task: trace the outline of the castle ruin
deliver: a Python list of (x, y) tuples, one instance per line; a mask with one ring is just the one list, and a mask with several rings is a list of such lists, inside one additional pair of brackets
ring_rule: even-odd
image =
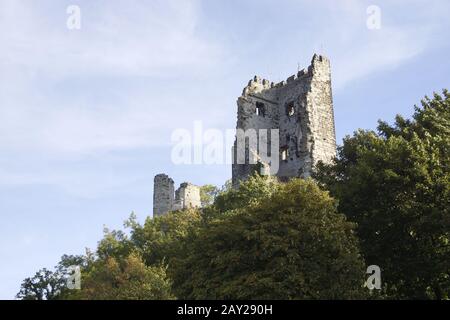
[[(333, 106), (332, 99), (330, 62), (326, 57), (315, 54), (309, 67), (300, 71), (286, 80), (277, 84), (255, 76), (244, 89), (242, 94), (238, 99), (237, 128), (245, 131), (249, 129), (256, 129), (256, 134), (262, 129), (270, 130), (279, 129), (279, 141), (271, 144), (270, 137), (265, 141), (261, 140), (269, 145), (270, 153), (276, 153), (279, 157), (278, 167), (275, 174), (281, 182), (293, 177), (309, 177), (315, 164), (320, 161), (327, 163), (336, 155), (336, 145)], [(238, 139), (236, 139), (234, 147), (234, 156), (232, 168), (232, 182), (234, 187), (238, 186), (240, 181), (245, 180), (256, 171), (260, 170), (261, 166), (270, 167), (271, 163), (253, 163), (249, 160), (251, 154), (258, 154), (258, 150), (250, 150), (249, 146), (245, 144), (245, 163), (236, 162), (236, 151)], [(278, 146), (279, 150), (272, 150), (274, 146)]]
[(192, 184), (186, 182), (181, 184), (177, 190), (174, 189), (174, 180), (165, 174), (157, 174), (154, 179), (153, 208), (153, 216), (162, 216), (168, 212), (173, 211), (199, 207), (201, 206), (200, 193), (200, 188)]
[[(272, 173), (274, 164), (269, 162), (265, 162), (258, 157), (261, 146), (259, 136), (256, 150), (252, 148), (244, 135), (244, 162), (237, 161), (239, 142), (237, 133), (233, 149), (232, 184), (234, 188), (238, 187), (240, 181), (244, 181), (255, 172), (268, 173), (267, 169), (282, 182), (294, 177), (309, 177), (315, 165), (320, 161), (327, 163), (336, 155), (336, 142), (331, 83), (331, 72), (329, 60), (324, 56), (315, 54), (309, 67), (300, 71), (286, 80), (277, 84), (255, 76), (244, 89), (242, 94), (237, 101), (237, 124), (236, 129), (245, 132), (251, 128), (258, 135), (261, 130), (265, 131), (278, 130), (277, 141), (271, 141), (270, 135), (261, 140), (266, 146), (271, 156), (278, 160), (276, 172)], [(200, 195), (200, 187), (184, 182), (175, 192), (173, 179), (164, 174), (158, 174), (154, 180), (153, 215), (159, 216), (171, 211), (201, 206)], [(258, 162), (250, 161), (251, 156), (256, 156)]]

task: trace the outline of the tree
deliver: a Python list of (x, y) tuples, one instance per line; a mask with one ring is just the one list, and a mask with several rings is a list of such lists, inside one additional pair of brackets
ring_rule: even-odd
[(45, 268), (38, 271), (33, 277), (25, 279), (22, 283), (20, 291), (16, 296), (18, 299), (27, 300), (56, 300), (63, 299), (71, 294), (69, 289), (67, 287), (67, 278), (71, 275), (72, 271), (71, 267), (76, 266), (80, 267), (82, 269), (86, 269), (90, 261), (89, 251), (88, 250), (86, 256), (80, 255), (63, 255), (58, 265), (54, 269), (56, 271), (51, 271)]
[(442, 96), (435, 93), (433, 100), (425, 97), (421, 107), (415, 107), (415, 113), (410, 121), (398, 115), (393, 126), (380, 121), (377, 132), (359, 130), (351, 137), (345, 137), (343, 146), (338, 148), (338, 157), (332, 165), (320, 165), (315, 176), (330, 193), (339, 200), (339, 211), (358, 224), (357, 233), (361, 241), (362, 250), (367, 264), (375, 264), (381, 266), (385, 292), (392, 298), (417, 298), (448, 299), (450, 290), (450, 105), (450, 95), (445, 89)]
[[(124, 232), (119, 230), (110, 230), (105, 227), (103, 231), (104, 235), (103, 239), (99, 241), (97, 248), (97, 256), (101, 259), (105, 259), (109, 257), (113, 257), (119, 259), (124, 259), (130, 255), (134, 248), (132, 243)], [(129, 220), (133, 219), (134, 215), (132, 214)], [(126, 225), (129, 222), (125, 222)]]
[[(353, 224), (346, 221), (344, 216), (337, 213), (335, 201), (316, 186), (314, 182), (297, 179), (285, 184), (278, 184), (271, 179), (255, 177), (242, 184), (239, 190), (231, 191), (216, 204), (218, 208), (226, 208), (222, 215), (190, 233), (183, 239), (183, 248), (178, 256), (172, 259), (171, 266), (168, 271), (174, 282), (174, 290), (179, 298), (193, 299), (348, 299), (361, 297), (364, 272), (363, 263), (358, 252), (358, 244), (353, 232)], [(225, 204), (225, 198), (234, 200)]]
[(78, 298), (92, 300), (160, 300), (173, 299), (171, 292), (171, 283), (166, 274), (166, 267), (162, 266), (146, 266), (138, 254), (132, 252), (129, 256), (122, 260), (112, 257), (108, 257), (104, 260), (97, 260), (89, 272), (84, 275), (83, 286)]
[(245, 183), (241, 183), (239, 189), (234, 189), (229, 186), (224, 188), (216, 197), (213, 205), (211, 209), (216, 212), (221, 212), (221, 213), (238, 209), (248, 205), (258, 204), (261, 200), (270, 196), (277, 187), (277, 181), (274, 177), (266, 176), (260, 176), (256, 174), (249, 177)]
[(20, 292), (15, 296), (19, 299), (24, 300), (52, 300), (56, 299), (65, 285), (63, 278), (56, 272), (51, 271), (44, 268), (40, 270), (31, 278), (27, 278), (22, 282)]
[(219, 191), (217, 187), (213, 185), (208, 184), (200, 187), (200, 196), (202, 207), (205, 207), (212, 204)]
[(202, 220), (202, 216), (200, 210), (193, 208), (170, 212), (162, 216), (152, 218), (148, 217), (142, 226), (132, 218), (127, 222), (127, 226), (131, 227), (131, 237), (130, 242), (135, 250), (141, 254), (146, 265), (157, 265), (170, 262), (170, 259), (179, 253), (180, 242), (187, 234), (191, 229), (196, 227)]

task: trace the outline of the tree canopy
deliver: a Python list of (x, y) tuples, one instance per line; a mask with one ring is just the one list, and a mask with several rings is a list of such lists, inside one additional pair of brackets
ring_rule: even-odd
[(379, 121), (378, 132), (358, 130), (352, 137), (345, 137), (343, 146), (338, 148), (338, 157), (332, 165), (321, 165), (315, 177), (339, 200), (339, 210), (358, 225), (357, 232), (365, 259), (368, 264), (376, 264), (382, 268), (386, 291), (390, 297), (401, 298), (431, 298), (440, 299), (449, 298), (450, 286), (450, 153), (450, 94), (445, 90), (442, 95), (435, 94), (433, 99), (426, 97), (422, 102), (421, 107), (416, 107), (411, 121), (397, 115), (394, 125)]
[[(337, 212), (334, 200), (316, 186), (314, 182), (296, 179), (286, 184), (280, 184), (266, 178), (255, 177), (242, 184), (241, 191), (230, 191), (224, 198), (233, 199), (222, 213), (222, 217), (213, 220), (184, 241), (184, 247), (175, 258), (170, 273), (174, 282), (174, 290), (178, 297), (192, 299), (271, 299), (360, 298), (364, 279), (363, 263), (360, 257), (357, 240), (353, 233), (353, 224), (346, 221), (344, 216)], [(247, 196), (246, 206), (241, 201)]]

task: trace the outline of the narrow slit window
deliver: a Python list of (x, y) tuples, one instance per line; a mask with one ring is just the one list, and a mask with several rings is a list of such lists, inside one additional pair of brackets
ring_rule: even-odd
[(289, 151), (288, 147), (285, 147), (281, 148), (281, 160), (283, 161), (287, 161), (289, 157)]
[(290, 102), (287, 106), (287, 114), (290, 118), (291, 117), (295, 114), (295, 109), (293, 101), (291, 104)]
[(256, 115), (265, 117), (265, 106), (264, 104), (260, 102), (256, 102)]

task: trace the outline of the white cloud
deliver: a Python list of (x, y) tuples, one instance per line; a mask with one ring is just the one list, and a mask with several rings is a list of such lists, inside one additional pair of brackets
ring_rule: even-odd
[[(169, 143), (169, 139), (161, 142), (161, 130), (167, 129), (168, 110), (178, 111), (180, 125), (187, 111), (182, 109), (183, 96), (162, 97), (145, 93), (136, 98), (130, 94), (115, 93), (119, 100), (97, 105), (92, 101), (86, 101), (70, 92), (70, 85), (64, 82), (73, 78), (88, 82), (99, 76), (106, 80), (113, 78), (131, 79), (142, 76), (164, 79), (177, 79), (181, 73), (194, 75), (214, 69), (223, 51), (217, 43), (196, 34), (198, 4), (195, 0), (169, 1), (109, 1), (96, 6), (89, 2), (81, 2), (82, 21), (81, 30), (70, 31), (66, 27), (66, 7), (53, 3), (52, 11), (48, 11), (49, 3), (13, 0), (3, 0), (0, 5), (0, 41), (2, 45), (0, 52), (0, 88), (0, 149), (19, 149), (59, 152), (86, 153), (103, 150), (149, 146)], [(66, 94), (58, 94), (57, 89), (67, 90)], [(172, 119), (172, 126), (177, 126), (177, 119)], [(155, 85), (149, 77), (149, 86)], [(106, 84), (97, 85), (103, 90)], [(99, 95), (109, 94), (103, 91)]]
[[(186, 127), (185, 119), (212, 119), (215, 111), (205, 97), (187, 97), (188, 86), (181, 92), (173, 91), (171, 96), (151, 89), (160, 80), (186, 81), (227, 69), (227, 62), (240, 56), (241, 45), (233, 46), (199, 34), (201, 4), (194, 0), (125, 1), (103, 2), (79, 1), (82, 12), (82, 28), (78, 32), (66, 29), (66, 6), (52, 1), (1, 0), (0, 5), (0, 69), (0, 150), (21, 150), (79, 154), (116, 149), (145, 147), (170, 143), (170, 128)], [(370, 32), (366, 27), (366, 2), (354, 0), (345, 0), (338, 3), (328, 1), (309, 3), (308, 10), (319, 14), (312, 16), (313, 26), (307, 30), (317, 42), (305, 47), (320, 48), (323, 43), (325, 51), (332, 58), (334, 90), (342, 90), (350, 83), (378, 71), (396, 67), (422, 53), (432, 45), (433, 35), (443, 24), (447, 2), (435, 0), (432, 4), (401, 0), (394, 4), (382, 3), (382, 29)], [(98, 96), (106, 96), (105, 83), (95, 83), (118, 78), (124, 83), (140, 77), (148, 79), (149, 90), (115, 92), (113, 98), (96, 102), (80, 91), (70, 92), (70, 79), (76, 79), (98, 88)], [(283, 35), (292, 52), (299, 52), (299, 43), (290, 41), (290, 35)], [(407, 16), (412, 5), (416, 17), (407, 23), (403, 22), (402, 15)], [(255, 36), (256, 41), (271, 41)], [(234, 108), (232, 96), (229, 105)], [(308, 57), (312, 53), (300, 52)]]
[(41, 3), (17, 0), (4, 0), (1, 4), (1, 16), (3, 27), (0, 31), (3, 49), (0, 54), (1, 60), (5, 65), (20, 66), (53, 77), (93, 73), (125, 75), (154, 75), (168, 72), (168, 67), (172, 69), (186, 67), (194, 69), (213, 64), (219, 58), (220, 50), (219, 46), (196, 35), (197, 11), (197, 1), (190, 0), (180, 1), (152, 1), (151, 3), (139, 1), (122, 1), (106, 2), (101, 6), (94, 6), (85, 1), (81, 6), (82, 30), (68, 30), (64, 21), (67, 17), (64, 6), (57, 6), (49, 13)]
[(331, 56), (333, 68), (333, 86), (336, 91), (343, 89), (350, 83), (368, 76), (376, 72), (394, 69), (423, 53), (440, 45), (435, 36), (439, 33), (447, 32), (445, 26), (449, 24), (446, 16), (450, 9), (450, 2), (443, 0), (437, 0), (430, 2), (426, 2), (415, 0), (399, 0), (395, 2), (381, 2), (375, 3), (381, 8), (381, 30), (370, 30), (366, 27), (367, 15), (366, 9), (372, 2), (356, 0), (346, 0), (337, 2), (319, 2), (326, 13), (326, 25), (317, 32), (317, 42), (314, 48), (321, 48), (323, 44), (325, 53)]
[(427, 46), (427, 36), (431, 30), (409, 30), (385, 27), (376, 34), (366, 36), (370, 39), (344, 52), (340, 52), (336, 63), (333, 64), (335, 90), (340, 90), (351, 82), (360, 79), (377, 72), (395, 68), (405, 63), (410, 59), (424, 52)]

